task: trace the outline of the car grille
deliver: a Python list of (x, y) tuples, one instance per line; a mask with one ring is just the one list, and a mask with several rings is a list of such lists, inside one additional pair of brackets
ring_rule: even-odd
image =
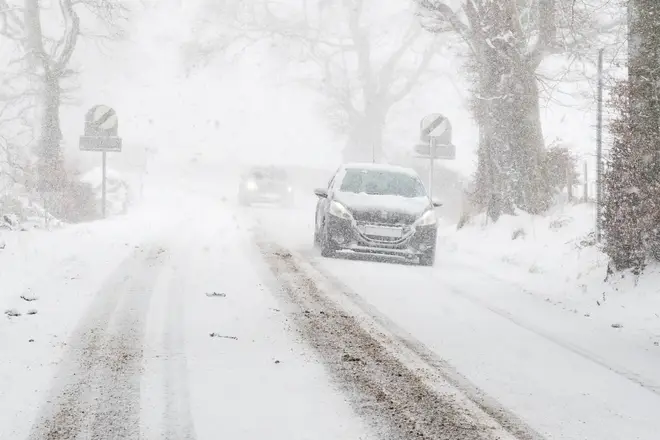
[(417, 219), (413, 216), (405, 213), (382, 211), (358, 211), (353, 213), (356, 222), (363, 224), (390, 226), (397, 225), (410, 225)]
[(391, 237), (366, 234), (360, 231), (360, 226), (393, 226), (390, 224), (379, 222), (358, 222), (358, 234), (361, 245), (370, 246), (378, 246), (395, 248), (406, 245), (413, 232), (411, 226), (402, 226), (402, 237)]

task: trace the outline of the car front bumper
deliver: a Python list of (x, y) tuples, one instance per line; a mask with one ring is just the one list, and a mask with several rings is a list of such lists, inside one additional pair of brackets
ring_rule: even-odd
[(289, 201), (292, 197), (292, 192), (277, 192), (255, 191), (244, 190), (241, 195), (242, 198), (251, 202), (258, 203), (268, 203)]
[(399, 238), (378, 237), (365, 235), (355, 223), (328, 214), (327, 223), (327, 237), (332, 248), (338, 251), (348, 251), (361, 254), (376, 254), (408, 258), (415, 258), (426, 255), (435, 251), (437, 232), (436, 225), (416, 227), (412, 227)]

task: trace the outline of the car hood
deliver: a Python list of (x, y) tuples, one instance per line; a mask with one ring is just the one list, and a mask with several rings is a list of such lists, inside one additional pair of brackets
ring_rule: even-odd
[(354, 213), (364, 213), (386, 211), (392, 213), (403, 214), (412, 217), (417, 218), (432, 206), (430, 200), (426, 197), (421, 197), (409, 198), (400, 196), (386, 195), (375, 195), (360, 193), (337, 192), (334, 196), (335, 199)]

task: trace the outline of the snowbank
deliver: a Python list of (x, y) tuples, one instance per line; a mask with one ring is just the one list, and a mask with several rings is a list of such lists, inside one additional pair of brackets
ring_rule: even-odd
[[(111, 215), (125, 214), (127, 211), (132, 198), (131, 191), (126, 177), (122, 174), (109, 168), (106, 172), (106, 182), (107, 212)], [(91, 185), (99, 208), (101, 210), (102, 190), (102, 169), (97, 167), (82, 175), (80, 180), (84, 183)]]
[(608, 258), (594, 242), (594, 207), (590, 204), (560, 207), (546, 217), (526, 215), (504, 216), (496, 223), (488, 222), (484, 216), (476, 217), (458, 231), (455, 225), (448, 225), (440, 228), (440, 245), (452, 251), (458, 261), (477, 268), (477, 270), (507, 281), (519, 287), (522, 292), (543, 298), (547, 302), (570, 312), (582, 315), (586, 319), (598, 319), (607, 321), (608, 325), (645, 335), (656, 346), (660, 340), (660, 267), (649, 267), (641, 277), (625, 274), (613, 275), (606, 281)]

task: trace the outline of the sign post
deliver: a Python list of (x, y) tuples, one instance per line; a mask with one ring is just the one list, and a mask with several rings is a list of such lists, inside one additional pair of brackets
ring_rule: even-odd
[(118, 135), (118, 118), (114, 109), (105, 105), (98, 105), (93, 107), (86, 113), (85, 120), (85, 128), (84, 135), (80, 137), (80, 150), (85, 151), (94, 151), (102, 153), (102, 217), (106, 218), (106, 184), (107, 152), (121, 152), (122, 148), (122, 139)]
[(452, 142), (452, 128), (450, 122), (444, 115), (436, 113), (428, 115), (422, 119), (420, 126), (420, 143), (414, 146), (414, 150), (418, 157), (429, 159), (429, 196), (433, 198), (434, 170), (435, 160), (455, 160), (456, 156), (456, 149)]

